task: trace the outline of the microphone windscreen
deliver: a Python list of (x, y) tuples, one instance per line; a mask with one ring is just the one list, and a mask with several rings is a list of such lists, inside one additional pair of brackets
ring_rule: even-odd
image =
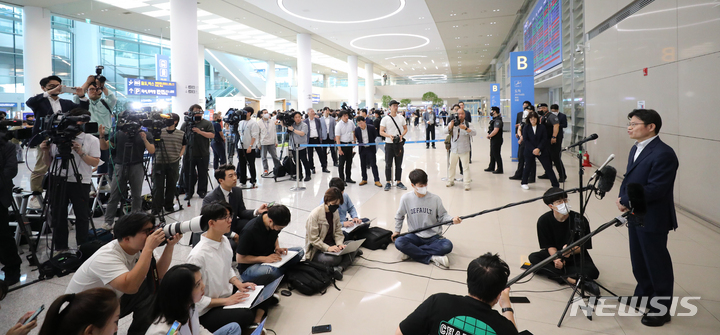
[(645, 199), (644, 187), (640, 184), (636, 183), (632, 183), (627, 185), (627, 192), (630, 204), (630, 206), (633, 210), (633, 214), (638, 215), (646, 215), (647, 209)]
[(613, 188), (616, 177), (617, 172), (614, 167), (608, 165), (601, 169), (601, 176), (598, 183), (598, 189), (603, 192), (608, 192)]
[(598, 138), (598, 136), (595, 132), (594, 134), (591, 134), (588, 138), (588, 140), (594, 140)]

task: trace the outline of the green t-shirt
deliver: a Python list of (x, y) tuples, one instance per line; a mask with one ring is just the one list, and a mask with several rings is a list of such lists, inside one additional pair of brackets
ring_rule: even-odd
[[(191, 143), (187, 143), (187, 150), (191, 152), (191, 156), (195, 158), (202, 157), (208, 157), (210, 154), (210, 143), (211, 139), (205, 137), (197, 133), (193, 133), (194, 138)], [(213, 133), (214, 132), (214, 128), (211, 122), (207, 120), (203, 119), (195, 124), (195, 127), (201, 130), (201, 131)], [(182, 125), (181, 130), (187, 134), (193, 132), (187, 128), (188, 124), (187, 122)]]

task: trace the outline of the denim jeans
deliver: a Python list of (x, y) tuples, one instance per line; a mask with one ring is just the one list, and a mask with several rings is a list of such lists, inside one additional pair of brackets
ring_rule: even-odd
[(288, 248), (289, 251), (296, 251), (299, 253), (289, 261), (279, 268), (269, 265), (255, 264), (246, 269), (242, 272), (241, 276), (242, 282), (251, 282), (258, 277), (266, 275), (271, 275), (275, 279), (276, 279), (283, 275), (288, 268), (297, 263), (304, 257), (304, 251), (302, 247), (294, 247), (292, 248)]
[(445, 255), (451, 252), (453, 248), (452, 242), (437, 235), (427, 238), (420, 237), (415, 234), (407, 234), (396, 239), (395, 244), (396, 248), (403, 253), (409, 256), (414, 260), (425, 264), (429, 264), (432, 256), (440, 256)]
[(214, 332), (213, 331), (213, 335), (240, 335), (242, 334), (242, 330), (238, 323), (234, 322), (227, 324)]

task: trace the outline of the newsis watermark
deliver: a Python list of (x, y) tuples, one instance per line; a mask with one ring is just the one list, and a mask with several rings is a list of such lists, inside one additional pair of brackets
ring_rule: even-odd
[[(588, 298), (587, 304), (584, 299), (578, 299), (571, 305), (571, 316), (577, 316), (579, 309), (586, 317), (593, 314), (597, 316), (643, 316), (643, 310), (648, 310), (651, 308), (658, 311), (653, 313), (648, 312), (648, 316), (659, 316), (668, 313), (674, 317), (695, 316), (698, 310), (697, 306), (692, 303), (692, 300), (700, 300), (700, 297), (631, 297), (627, 296), (619, 297), (610, 296), (606, 297), (593, 297)], [(669, 311), (667, 306), (663, 302), (671, 301)]]

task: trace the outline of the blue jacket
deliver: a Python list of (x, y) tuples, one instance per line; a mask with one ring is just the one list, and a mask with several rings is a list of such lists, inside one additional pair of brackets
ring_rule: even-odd
[[(657, 137), (646, 146), (633, 163), (633, 159), (636, 152), (636, 146), (631, 149), (628, 159), (628, 165), (620, 189), (619, 196), (621, 205), (629, 207), (629, 199), (627, 193), (627, 185), (633, 183), (641, 184), (644, 188), (645, 200), (648, 213), (644, 216), (644, 228), (638, 228), (650, 232), (664, 232), (678, 228), (673, 195), (675, 178), (679, 164), (675, 151)], [(630, 223), (637, 222), (637, 217), (629, 216)]]
[(344, 203), (338, 207), (338, 211), (340, 218), (340, 223), (344, 222), (348, 220), (347, 216), (349, 213), (351, 218), (357, 218), (358, 216), (357, 212), (354, 205), (350, 199), (347, 193), (343, 193)]

